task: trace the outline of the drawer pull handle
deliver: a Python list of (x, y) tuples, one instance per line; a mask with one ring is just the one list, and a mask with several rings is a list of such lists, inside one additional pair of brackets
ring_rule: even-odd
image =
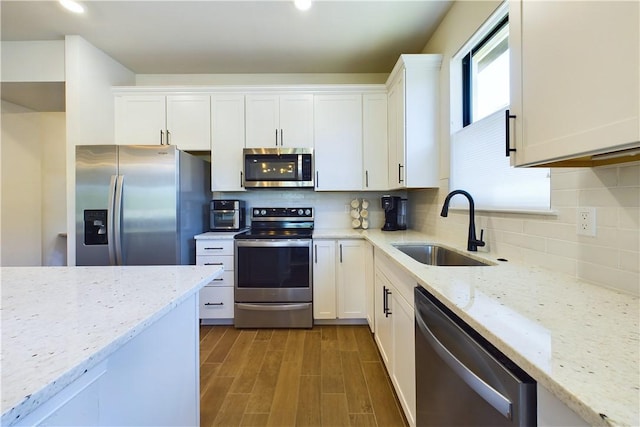
[(206, 263), (203, 265), (223, 265), (223, 263)]
[(205, 250), (223, 250), (223, 247), (205, 247)]
[(211, 303), (208, 302), (203, 305), (208, 306), (223, 306), (224, 304), (223, 302)]
[(221, 278), (215, 278), (217, 279), (213, 279), (213, 281), (222, 281), (225, 279)]

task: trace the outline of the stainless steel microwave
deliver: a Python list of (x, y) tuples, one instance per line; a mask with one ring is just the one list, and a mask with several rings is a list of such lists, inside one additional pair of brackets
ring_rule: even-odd
[(303, 187), (314, 187), (314, 166), (312, 149), (290, 148), (248, 148), (243, 150), (244, 166), (244, 184), (246, 188)]

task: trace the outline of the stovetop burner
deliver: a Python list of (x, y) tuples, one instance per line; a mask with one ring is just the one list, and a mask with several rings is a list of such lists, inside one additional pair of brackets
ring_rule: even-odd
[(234, 239), (311, 239), (314, 225), (313, 211), (313, 207), (279, 208), (256, 208), (251, 209), (251, 226), (250, 230), (237, 234)]

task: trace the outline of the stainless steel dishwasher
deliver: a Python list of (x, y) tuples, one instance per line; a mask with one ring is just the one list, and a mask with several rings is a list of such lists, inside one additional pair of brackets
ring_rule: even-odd
[(418, 286), (415, 290), (415, 329), (417, 426), (536, 426), (536, 384), (534, 380), (422, 287)]

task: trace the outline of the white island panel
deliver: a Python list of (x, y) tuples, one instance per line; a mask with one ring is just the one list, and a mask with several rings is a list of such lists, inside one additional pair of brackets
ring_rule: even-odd
[[(173, 317), (181, 319), (177, 328), (197, 330), (197, 294), (200, 288), (223, 272), (219, 267), (185, 266), (129, 266), (125, 267), (64, 267), (4, 268), (0, 270), (2, 287), (2, 425), (13, 425), (107, 359), (107, 377), (118, 371), (117, 365), (125, 366), (117, 352), (124, 350), (144, 360), (145, 345), (140, 346), (140, 342), (162, 341), (161, 337), (172, 340), (170, 328), (166, 327)], [(190, 347), (181, 357), (182, 349), (170, 355), (145, 354), (152, 359), (139, 366), (153, 366), (152, 360), (162, 359), (159, 364), (167, 362), (173, 357), (184, 358), (193, 353), (194, 359), (186, 362), (198, 374), (197, 352), (198, 335), (194, 332), (183, 345)], [(101, 394), (111, 384), (100, 377)], [(154, 339), (145, 338), (152, 333), (157, 334)], [(102, 394), (101, 405), (108, 402)]]

